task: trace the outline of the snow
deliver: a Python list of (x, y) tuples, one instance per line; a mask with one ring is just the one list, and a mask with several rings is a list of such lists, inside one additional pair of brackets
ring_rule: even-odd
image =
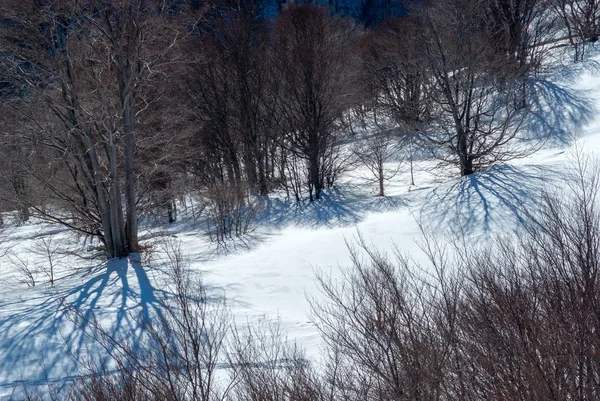
[(543, 190), (558, 188), (568, 162), (578, 150), (598, 155), (600, 151), (600, 92), (599, 55), (576, 65), (557, 66), (548, 79), (549, 97), (539, 101), (537, 113), (527, 126), (531, 133), (545, 140), (543, 147), (529, 156), (462, 179), (456, 177), (456, 171), (439, 166), (432, 160), (420, 160), (415, 163), (415, 187), (409, 187), (409, 173), (406, 167), (386, 186), (386, 198), (375, 198), (376, 185), (367, 180), (368, 171), (357, 169), (347, 174), (339, 185), (314, 204), (290, 202), (273, 195), (266, 201), (253, 232), (246, 237), (217, 246), (209, 241), (202, 224), (194, 222), (181, 211), (179, 223), (170, 226), (146, 227), (141, 242), (156, 245), (150, 260), (113, 260), (107, 264), (69, 254), (56, 255), (57, 280), (52, 287), (42, 272), (37, 273), (37, 286), (29, 287), (21, 281), (10, 259), (17, 257), (33, 266), (43, 263), (44, 257), (31, 251), (40, 248), (40, 239), (49, 238), (63, 250), (82, 250), (82, 240), (58, 226), (36, 221), (20, 226), (7, 224), (2, 234), (0, 266), (0, 398), (9, 396), (24, 385), (59, 386), (84, 372), (76, 370), (74, 361), (99, 352), (98, 345), (81, 333), (80, 325), (85, 324), (74, 311), (111, 327), (112, 332), (131, 337), (139, 335), (135, 317), (137, 313), (152, 314), (160, 309), (159, 299), (169, 295), (163, 271), (164, 256), (159, 252), (161, 239), (179, 242), (193, 272), (201, 275), (208, 291), (225, 294), (236, 322), (242, 323), (260, 318), (279, 319), (291, 339), (295, 339), (313, 356), (318, 357), (320, 344), (318, 332), (311, 320), (307, 298), (320, 295), (314, 274), (319, 271), (336, 276), (350, 261), (346, 243), (360, 234), (380, 250), (391, 252), (395, 245), (419, 261), (424, 257), (417, 243), (422, 239), (421, 227), (430, 235), (442, 237), (459, 233), (483, 242), (494, 235), (509, 235), (527, 220), (527, 210), (534, 210)]

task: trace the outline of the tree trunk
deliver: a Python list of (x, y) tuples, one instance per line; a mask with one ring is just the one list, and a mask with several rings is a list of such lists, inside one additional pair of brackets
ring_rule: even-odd
[(466, 176), (471, 174), (474, 173), (472, 162), (469, 157), (470, 156), (461, 153), (459, 156), (460, 161), (461, 175), (462, 176)]
[(378, 171), (379, 191), (379, 195), (377, 196), (384, 196), (384, 175), (383, 166), (381, 163), (378, 167)]
[[(463, 125), (456, 126), (458, 139), (457, 147), (459, 160), (459, 164), (461, 171), (461, 176), (465, 176), (473, 173), (474, 172), (471, 158), (469, 154), (467, 142), (467, 137), (468, 135)], [(456, 124), (460, 124), (459, 122)]]
[(24, 175), (20, 172), (19, 172), (13, 176), (11, 181), (16, 194), (19, 199), (21, 199), (21, 204), (19, 207), (19, 218), (20, 222), (28, 222), (30, 215), (30, 211), (27, 205), (28, 200), (27, 197), (27, 184)]
[(413, 163), (414, 159), (412, 145), (411, 143), (411, 147), (409, 151), (409, 161), (410, 173), (411, 181), (410, 185), (413, 186), (415, 186), (414, 175)]
[(110, 199), (110, 218), (112, 235), (112, 239), (114, 246), (114, 257), (118, 257), (120, 258), (126, 256), (128, 247), (125, 242), (126, 235), (124, 227), (124, 222), (122, 208), (122, 203), (117, 166), (117, 153), (113, 133), (110, 133), (110, 138), (107, 151), (109, 156), (110, 176), (111, 180), (109, 193)]
[(97, 154), (89, 135), (84, 132), (79, 131), (78, 135), (74, 138), (79, 146), (80, 155), (73, 155), (73, 159), (76, 164), (84, 183), (92, 195), (97, 206), (101, 224), (103, 238), (99, 238), (104, 242), (105, 248), (105, 252), (108, 259), (121, 256), (116, 248), (113, 236), (113, 229), (111, 221), (111, 206), (103, 183)]
[(311, 193), (310, 200), (313, 201), (312, 193), (314, 191), (314, 199), (320, 199), (320, 195), (322, 188), (322, 182), (320, 174), (319, 151), (319, 145), (318, 140), (319, 137), (317, 132), (309, 132), (309, 178), (310, 186), (313, 190)]
[(257, 188), (257, 182), (258, 184), (256, 161), (254, 157), (254, 153), (251, 148), (252, 144), (244, 144), (243, 149), (244, 147), (243, 161), (246, 172), (246, 176), (249, 186), (254, 192)]
[(171, 224), (175, 223), (176, 219), (175, 221), (175, 200), (169, 200), (167, 204), (168, 221), (170, 225)]
[(134, 154), (133, 109), (131, 103), (130, 92), (124, 96), (123, 113), (123, 122), (125, 141), (125, 190), (127, 206), (126, 225), (126, 243), (128, 252), (138, 252), (139, 248), (138, 239), (138, 225), (137, 216), (136, 193), (136, 184), (134, 170)]
[(461, 176), (466, 176), (471, 174), (474, 173), (472, 162), (468, 154), (461, 152), (459, 154), (459, 160), (461, 172)]
[(320, 181), (319, 166), (318, 154), (316, 150), (310, 152), (311, 153), (309, 161), (309, 179), (310, 183), (309, 188), (312, 188), (312, 191), (310, 191), (310, 201), (313, 201), (313, 197), (312, 195), (314, 192), (314, 199), (320, 199), (321, 185)]
[(97, 192), (98, 200), (98, 206), (102, 227), (104, 244), (106, 249), (105, 250), (107, 258), (111, 259), (115, 257), (120, 257), (115, 249), (115, 245), (113, 239), (113, 231), (112, 229), (110, 212), (108, 203), (102, 189), (98, 187), (98, 194)]
[(260, 195), (266, 195), (268, 191), (266, 175), (266, 170), (268, 173), (268, 157), (265, 155), (258, 159), (258, 189)]

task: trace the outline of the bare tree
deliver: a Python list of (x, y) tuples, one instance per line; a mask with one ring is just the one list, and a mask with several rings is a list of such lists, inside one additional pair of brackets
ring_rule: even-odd
[(273, 35), (274, 45), (273, 60), (281, 88), (281, 95), (277, 101), (277, 107), (286, 137), (286, 145), (291, 152), (306, 161), (309, 193), (310, 200), (319, 199), (322, 191), (326, 184), (327, 170), (325, 163), (333, 158), (339, 145), (340, 126), (344, 112), (356, 102), (356, 90), (358, 59), (351, 50), (353, 39), (352, 27), (349, 21), (328, 17), (324, 9), (308, 5), (290, 6), (282, 12), (275, 24)]
[(378, 185), (379, 189), (378, 196), (385, 196), (384, 185), (386, 181), (394, 177), (399, 170), (399, 164), (395, 169), (391, 169), (385, 165), (392, 157), (393, 155), (397, 153), (398, 147), (397, 139), (394, 134), (394, 130), (377, 129), (374, 133), (365, 136), (355, 145), (354, 154), (361, 163), (368, 168)]
[(432, 102), (429, 93), (435, 89), (425, 61), (423, 44), (418, 35), (419, 20), (417, 16), (400, 18), (390, 18), (377, 27), (367, 32), (361, 40), (361, 52), (363, 60), (363, 76), (366, 83), (363, 109), (359, 114), (363, 125), (374, 123), (378, 130), (387, 130), (392, 129), (397, 133), (392, 147), (406, 150), (406, 158), (409, 163), (411, 178), (411, 185), (414, 185), (413, 163), (416, 149), (420, 147), (419, 140), (422, 130), (431, 123)]
[[(15, 102), (11, 104), (30, 124), (24, 131), (11, 133), (42, 147), (57, 173), (52, 182), (30, 170), (34, 177), (45, 184), (54, 197), (69, 205), (82, 224), (70, 222), (63, 216), (49, 213), (35, 205), (37, 212), (50, 219), (99, 237), (104, 241), (108, 257), (120, 256), (137, 251), (137, 195), (134, 165), (134, 128), (153, 101), (144, 88), (158, 76), (167, 54), (173, 47), (180, 33), (164, 24), (167, 14), (160, 11), (164, 3), (149, 4), (125, 0), (93, 3), (66, 0), (42, 5), (31, 2), (10, 2), (3, 7), (3, 15), (15, 23), (7, 25), (8, 33), (2, 38), (11, 38), (5, 43), (18, 61), (23, 60), (44, 67), (25, 75), (32, 91), (26, 102)], [(124, 214), (122, 206), (124, 194), (127, 207)]]
[(574, 61), (582, 60), (585, 54), (585, 42), (596, 42), (600, 34), (600, 1), (596, 0), (551, 0), (551, 4), (559, 18), (571, 42), (575, 47)]
[(482, 12), (479, 0), (450, 0), (421, 7), (423, 26), (421, 38), (424, 42), (428, 70), (435, 84), (434, 90), (430, 92), (435, 123), (426, 136), (434, 144), (433, 151), (435, 156), (458, 166), (463, 176), (487, 167), (494, 163), (527, 154), (528, 149), (518, 147), (513, 140), (517, 136), (528, 109), (515, 107), (513, 103), (516, 80), (505, 78), (513, 69), (503, 56), (499, 57), (490, 42), (488, 35), (482, 28)]
[[(201, 27), (201, 34), (189, 40), (189, 49), (194, 58), (183, 81), (186, 87), (182, 88), (190, 108), (191, 118), (199, 123), (191, 142), (214, 167), (196, 172), (200, 174), (215, 174), (209, 181), (221, 181), (239, 189), (246, 186), (254, 193), (263, 195), (268, 193), (273, 161), (269, 157), (273, 142), (273, 104), (266, 92), (272, 84), (271, 76), (272, 70), (267, 63), (267, 51), (268, 39), (266, 25), (260, 18), (260, 4), (252, 2), (242, 4), (237, 1), (216, 3), (206, 17), (209, 22)], [(219, 18), (220, 13), (228, 13), (229, 18)], [(218, 173), (221, 167), (226, 174)]]
[(2, 161), (0, 165), (0, 178), (3, 190), (0, 196), (5, 211), (18, 210), (18, 221), (24, 223), (28, 221), (31, 214), (29, 205), (35, 200), (36, 204), (43, 205), (45, 198), (36, 186), (29, 173), (29, 169), (33, 166), (37, 169), (44, 167), (44, 161), (41, 156), (29, 142), (15, 136), (3, 134), (10, 131), (12, 124), (22, 121), (13, 111), (10, 106), (5, 105), (1, 110), (4, 116), (0, 120), (1, 145), (0, 149)]
[(417, 32), (419, 21), (416, 17), (405, 18), (392, 18), (367, 33), (361, 40), (361, 48), (363, 60), (363, 73), (367, 86), (365, 104), (375, 112), (374, 121), (381, 120), (392, 121), (402, 131), (413, 132), (426, 124), (429, 118), (430, 108), (429, 99), (426, 94), (431, 90), (431, 79), (428, 75), (427, 66), (425, 62), (423, 44)]
[(542, 45), (546, 41), (551, 40), (555, 30), (555, 15), (551, 12), (548, 0), (488, 0), (482, 5), (484, 9), (483, 16), (487, 33), (496, 52), (506, 58), (507, 66), (505, 79), (520, 79), (521, 87), (516, 89), (515, 100), (518, 107), (526, 107), (528, 94), (527, 79), (538, 72), (544, 60), (546, 51)]

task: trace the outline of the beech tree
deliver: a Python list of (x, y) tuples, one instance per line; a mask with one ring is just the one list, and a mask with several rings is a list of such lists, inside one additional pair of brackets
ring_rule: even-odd
[(411, 132), (427, 123), (430, 111), (429, 97), (427, 97), (431, 84), (425, 61), (423, 46), (417, 32), (419, 22), (415, 16), (410, 18), (393, 18), (383, 23), (362, 38), (361, 47), (363, 58), (363, 78), (367, 83), (367, 98), (363, 101), (374, 110), (377, 116), (373, 116), (374, 120), (382, 120), (394, 123), (401, 131)]
[[(190, 145), (200, 151), (189, 160), (200, 168), (196, 173), (205, 176), (201, 179), (206, 186), (207, 181), (234, 186), (241, 188), (246, 186), (253, 192), (263, 195), (268, 192), (273, 162), (270, 151), (274, 142), (273, 133), (273, 102), (268, 100), (267, 91), (272, 77), (267, 58), (268, 37), (265, 24), (259, 17), (259, 5), (252, 2), (242, 4), (236, 1), (217, 5), (207, 15), (208, 22), (197, 36), (190, 39), (188, 48), (191, 59), (182, 82), (190, 118), (196, 125)], [(229, 18), (220, 18), (221, 13), (227, 13)]]
[(306, 173), (310, 200), (319, 199), (323, 188), (333, 180), (326, 178), (328, 174), (335, 175), (335, 166), (328, 165), (329, 161), (335, 160), (340, 138), (340, 129), (343, 113), (356, 103), (356, 98), (358, 67), (358, 58), (352, 49), (353, 41), (352, 24), (347, 20), (328, 17), (324, 9), (307, 5), (291, 6), (282, 12), (274, 26), (274, 66), (280, 86), (280, 94), (277, 104), (278, 112), (281, 116), (280, 121), (284, 123), (282, 130), (287, 137), (285, 142), (289, 151), (306, 162)]
[(500, 161), (518, 156), (522, 151), (513, 146), (513, 139), (517, 136), (527, 110), (516, 106), (513, 101), (515, 89), (519, 84), (513, 63), (508, 63), (505, 57), (496, 52), (485, 29), (480, 0), (451, 0), (435, 2), (420, 9), (423, 22), (420, 38), (423, 42), (427, 67), (435, 86), (431, 92), (433, 127), (429, 129), (427, 137), (433, 145), (432, 150), (438, 158), (459, 166), (461, 175), (467, 175)]
[(44, 205), (43, 189), (36, 186), (29, 173), (30, 167), (39, 171), (46, 172), (43, 160), (33, 146), (27, 141), (17, 137), (4, 135), (11, 127), (6, 125), (8, 119), (12, 124), (19, 119), (7, 118), (11, 113), (10, 107), (0, 105), (0, 111), (3, 115), (0, 121), (0, 212), (17, 210), (17, 221), (22, 224), (29, 220), (31, 213), (28, 205), (34, 198), (39, 204)]
[(5, 3), (2, 16), (14, 23), (4, 26), (3, 40), (16, 61), (25, 61), (41, 68), (33, 68), (29, 77), (31, 92), (24, 101), (11, 103), (13, 107), (36, 128), (11, 132), (43, 148), (61, 174), (57, 174), (54, 181), (44, 183), (58, 200), (70, 205), (74, 220), (56, 211), (50, 212), (32, 204), (43, 216), (100, 238), (105, 244), (108, 257), (119, 257), (138, 250), (136, 173), (134, 165), (136, 126), (153, 99), (147, 97), (146, 85), (154, 83), (169, 50), (173, 48), (180, 34), (175, 29), (165, 29), (166, 15), (163, 2), (140, 2), (128, 0), (103, 1), (63, 0), (40, 5), (33, 1), (15, 1)]
[(515, 102), (518, 107), (526, 107), (527, 99), (527, 79), (538, 71), (542, 63), (545, 51), (541, 44), (545, 41), (551, 39), (555, 24), (555, 17), (549, 9), (547, 0), (485, 0), (483, 14), (484, 22), (484, 27), (490, 40), (490, 44), (499, 56), (503, 56), (508, 66), (505, 71), (506, 75), (505, 79), (520, 79), (521, 86), (516, 88)]

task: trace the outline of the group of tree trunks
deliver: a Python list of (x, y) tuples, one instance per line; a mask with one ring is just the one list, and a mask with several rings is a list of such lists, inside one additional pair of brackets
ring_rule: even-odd
[[(2, 211), (18, 210), (23, 221), (32, 213), (101, 239), (108, 257), (119, 257), (138, 250), (138, 217), (165, 209), (173, 223), (176, 197), (188, 192), (201, 193), (216, 208), (246, 208), (249, 196), (262, 196), (278, 189), (297, 199), (319, 200), (324, 189), (331, 187), (351, 162), (361, 161), (369, 165), (379, 183), (379, 195), (384, 195), (385, 162), (396, 146), (407, 146), (411, 162), (416, 147), (425, 150), (467, 175), (524, 152), (513, 145), (529, 112), (530, 82), (540, 71), (545, 41), (563, 33), (579, 46), (577, 58), (583, 57), (583, 43), (598, 40), (599, 1), (549, 0), (436, 0), (410, 3), (408, 16), (391, 18), (374, 27), (364, 28), (324, 7), (312, 5), (286, 5), (274, 18), (267, 16), (260, 1), (227, 0), (202, 4), (196, 1), (70, 0), (5, 0), (0, 7), (0, 178)], [(341, 150), (350, 140), (365, 145), (350, 154)], [(363, 140), (355, 141), (356, 126), (363, 126)], [(226, 194), (236, 201), (226, 202), (216, 194)]]

